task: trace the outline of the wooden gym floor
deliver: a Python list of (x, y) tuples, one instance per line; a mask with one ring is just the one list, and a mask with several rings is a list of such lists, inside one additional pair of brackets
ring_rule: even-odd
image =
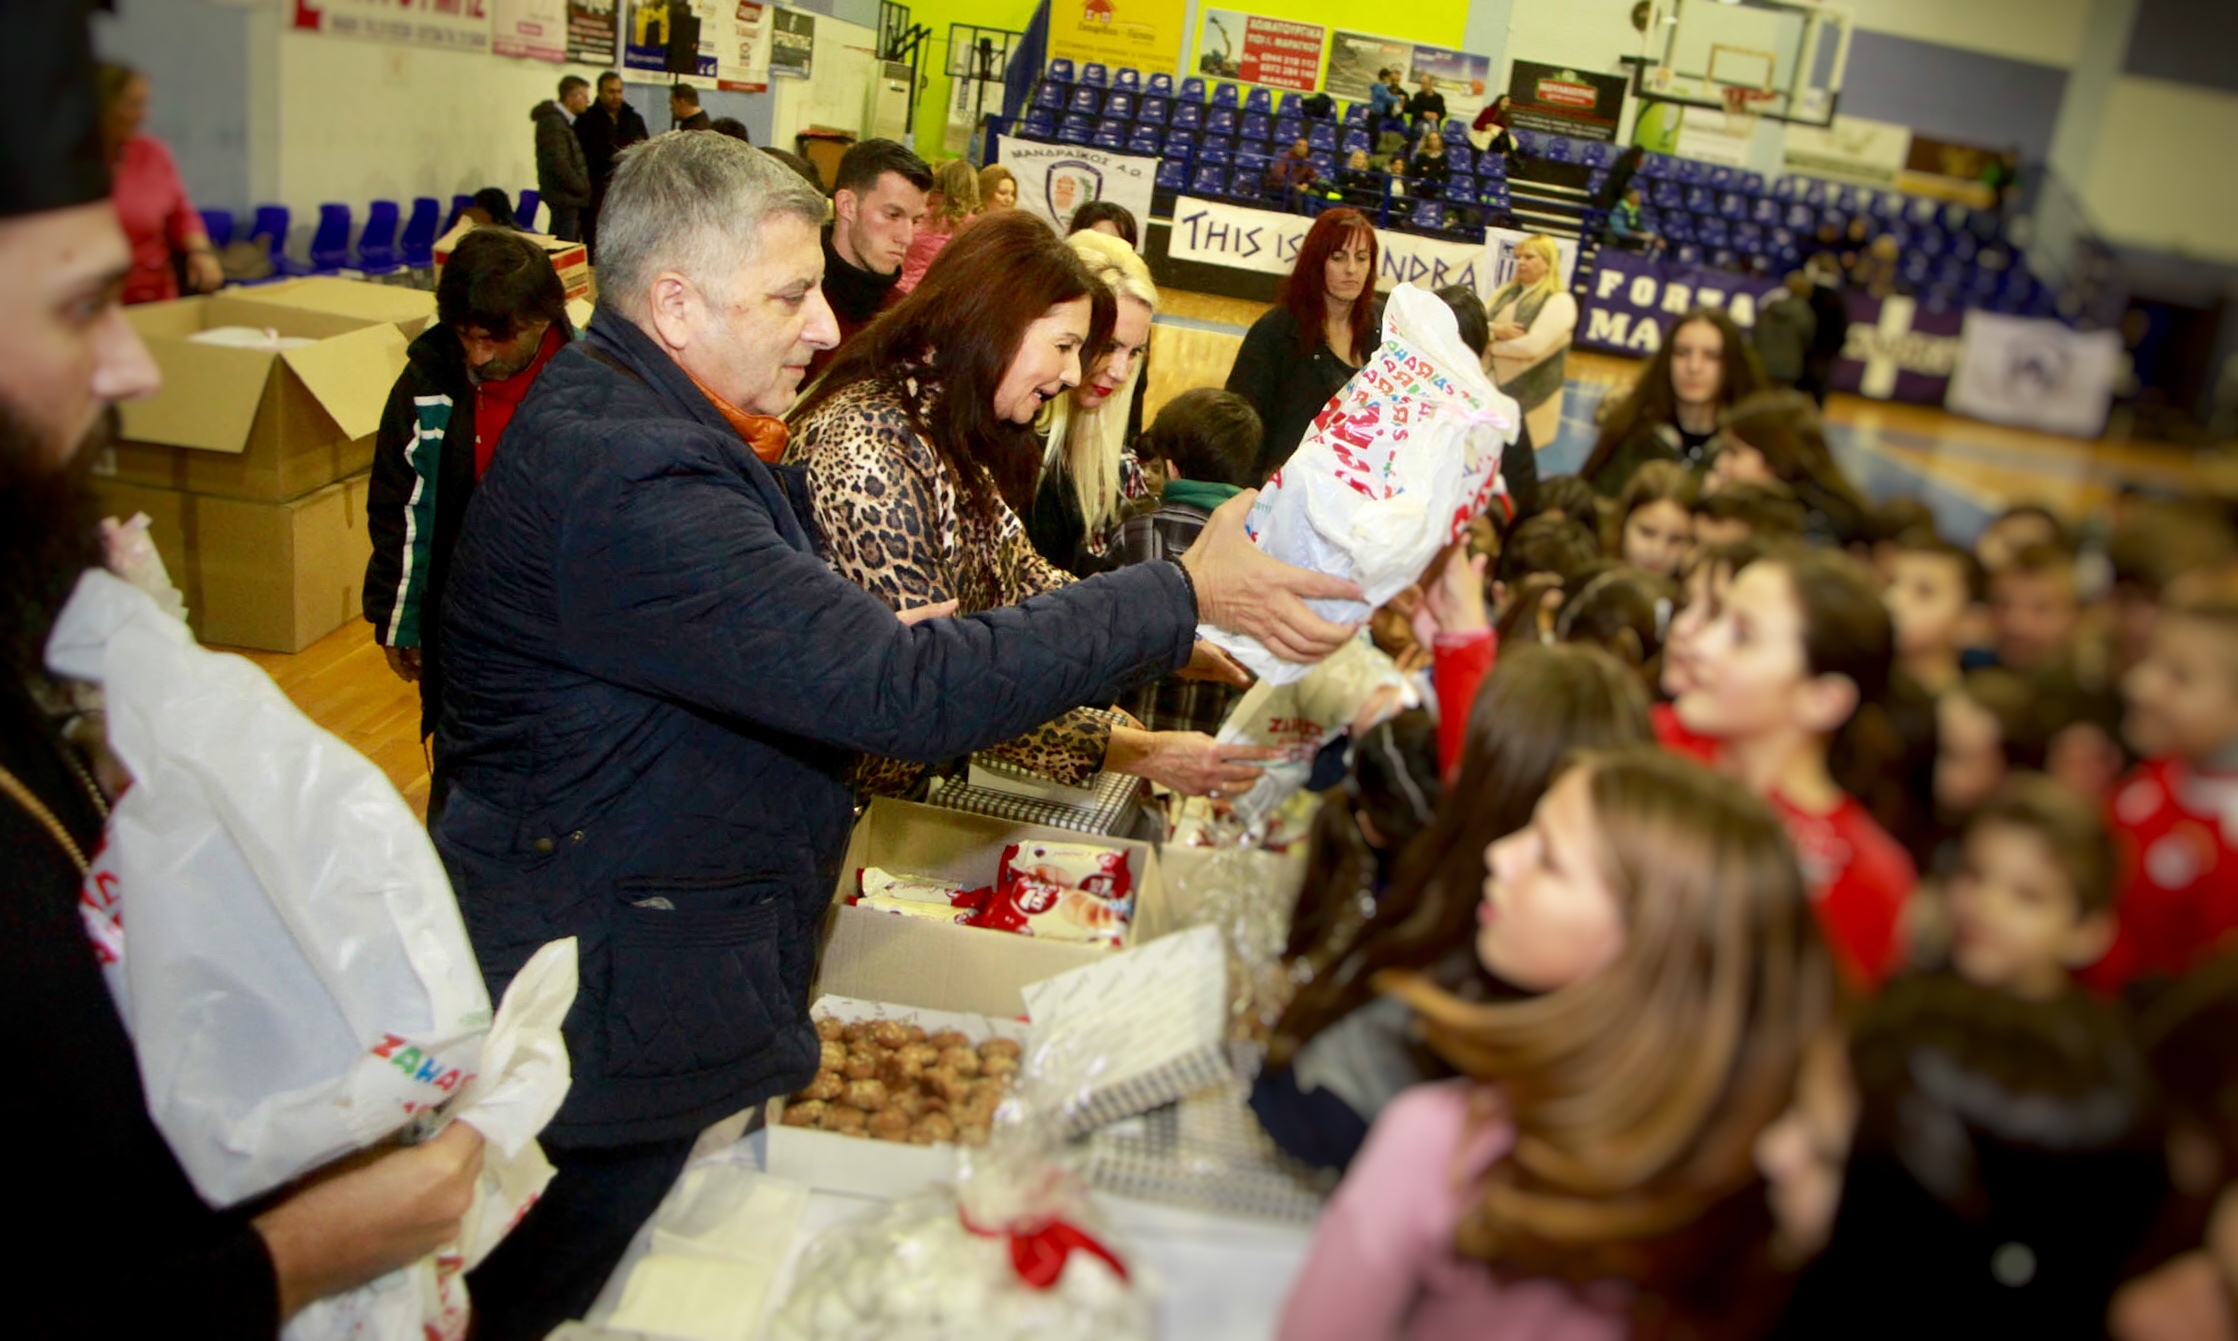
[[(2018, 502), (2040, 502), (2073, 519), (2099, 511), (2126, 485), (2173, 493), (2195, 484), (2189, 455), (2177, 449), (2141, 444), (2082, 441), (1975, 422), (1929, 408), (1837, 395), (1828, 404), (1829, 433), (1844, 468), (1876, 500), (1909, 495), (1926, 499), (1949, 538), (1966, 544), (1989, 517)], [(417, 689), (394, 676), (364, 622), (355, 621), (297, 655), (247, 652), (312, 719), (381, 766), (416, 810), (424, 813), (428, 791), (426, 755), (416, 737), (419, 708)], [(1169, 290), (1153, 330), (1145, 415), (1182, 390), (1223, 383), (1244, 329), (1266, 309), (1264, 304)], [(1628, 385), (1640, 366), (1636, 361), (1573, 351), (1561, 434), (1539, 451), (1541, 476), (1574, 472), (1591, 446), (1593, 417), (1605, 395)]]

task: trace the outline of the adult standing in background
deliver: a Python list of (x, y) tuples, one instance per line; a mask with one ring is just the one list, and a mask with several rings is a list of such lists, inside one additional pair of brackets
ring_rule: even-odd
[(1376, 344), (1378, 304), (1374, 290), (1378, 251), (1375, 230), (1363, 213), (1349, 207), (1323, 211), (1301, 243), (1297, 261), (1278, 291), (1275, 305), (1248, 329), (1224, 386), (1250, 402), (1266, 428), (1257, 470), (1261, 480), (1269, 476), (1293, 454), (1316, 415), (1357, 370)]
[(648, 128), (637, 110), (624, 100), (623, 82), (617, 72), (608, 71), (598, 76), (593, 104), (575, 120), (573, 127), (583, 150), (591, 184), (591, 199), (582, 219), (583, 236), (595, 263), (598, 212), (620, 151), (649, 138)]
[(1565, 394), (1566, 358), (1578, 320), (1578, 304), (1562, 283), (1558, 246), (1549, 235), (1531, 235), (1516, 246), (1516, 278), (1495, 293), (1487, 305), (1491, 339), (1486, 366), (1500, 389), (1515, 399), (1526, 415), (1531, 441), (1542, 449), (1553, 443), (1559, 431)]
[(101, 145), (112, 176), (114, 206), (132, 253), (132, 268), (123, 285), (122, 302), (132, 304), (176, 298), (180, 293), (177, 260), (184, 257), (187, 286), (193, 292), (212, 292), (223, 284), (223, 275), (201, 219), (189, 199), (168, 148), (159, 139), (142, 133), (150, 91), (146, 77), (124, 65), (104, 64), (97, 68)]
[(965, 157), (947, 160), (934, 170), (934, 186), (927, 196), (927, 214), (912, 238), (896, 288), (901, 295), (912, 291), (947, 242), (979, 213), (978, 172)]
[(1015, 177), (1009, 168), (998, 163), (985, 166), (979, 173), (979, 193), (983, 211), (1015, 208), (1017, 203), (1017, 189)]
[(589, 82), (571, 74), (559, 81), (557, 101), (547, 100), (538, 104), (530, 113), (535, 127), (535, 157), (539, 196), (551, 215), (550, 235), (565, 241), (581, 241), (581, 218), (591, 199), (591, 182), (586, 156), (572, 123), (586, 112), (592, 99)]
[(1401, 71), (1387, 67), (1378, 71), (1377, 81), (1370, 89), (1371, 119), (1374, 128), (1379, 134), (1382, 130), (1402, 128), (1406, 102), (1406, 95), (1401, 82)]
[(701, 108), (699, 93), (696, 87), (678, 82), (668, 91), (673, 129), (689, 131), (713, 130), (712, 118)]
[(573, 1085), (541, 1142), (558, 1173), (509, 1238), (470, 1278), (481, 1341), (537, 1338), (586, 1310), (708, 1124), (808, 1082), (819, 1045), (806, 1011), (819, 938), (854, 813), (847, 781), (860, 751), (925, 760), (954, 758), (1185, 664), (1200, 620), (1250, 633), (1312, 661), (1349, 633), (1312, 616), (1299, 597), (1358, 595), (1357, 587), (1283, 567), (1249, 545), (1240, 505), (1216, 517), (1180, 565), (1151, 564), (1077, 583), (1021, 606), (910, 623), (825, 565), (799, 473), (771, 464), (811, 351), (839, 335), (818, 285), (823, 196), (763, 153), (716, 134), (666, 134), (626, 156), (609, 191), (599, 311), (584, 340), (555, 359), (515, 421), (467, 517), (446, 602), (446, 691), (439, 738), (455, 780), (435, 834), (490, 990), (500, 995), (536, 947), (559, 935), (580, 937), (583, 984), (564, 1027)]
[(1808, 276), (1798, 269), (1785, 275), (1782, 289), (1771, 295), (1771, 300), (1760, 306), (1751, 337), (1771, 386), (1782, 388), (1798, 388), (1805, 376), (1807, 359), (1816, 335), (1816, 316), (1809, 301), (1814, 286)]
[(1420, 135), (1427, 129), (1442, 133), (1442, 124), (1447, 114), (1445, 100), (1437, 90), (1435, 76), (1425, 73), (1419, 77), (1419, 89), (1407, 102), (1405, 110), (1407, 119), (1413, 132)]
[(898, 297), (897, 285), (918, 225), (923, 221), (934, 178), (930, 168), (914, 152), (894, 140), (880, 138), (851, 145), (839, 161), (832, 194), (832, 219), (823, 231), (824, 269), (821, 290), (839, 326), (838, 343), (817, 351), (808, 369), (812, 383), (844, 345)]
[(1810, 395), (1822, 409), (1830, 390), (1832, 370), (1844, 351), (1849, 323), (1840, 268), (1832, 256), (1820, 252), (1806, 260), (1805, 271), (1812, 283), (1808, 301), (1815, 318), (1813, 337), (1804, 364), (1804, 373), (1795, 386)]

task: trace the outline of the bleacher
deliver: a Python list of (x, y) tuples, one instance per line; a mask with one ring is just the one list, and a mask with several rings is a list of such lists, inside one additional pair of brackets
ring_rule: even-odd
[[(1515, 227), (1581, 238), (1583, 281), (1607, 220), (1593, 204), (1623, 146), (1541, 132), (1515, 131), (1518, 160), (1474, 152), (1458, 118), (1443, 126), (1450, 175), (1442, 189), (1395, 172), (1375, 172), (1372, 189), (1340, 193), (1334, 176), (1353, 150), (1375, 147), (1367, 103), (1338, 104), (1327, 118), (1308, 117), (1302, 94), (1224, 83), (1051, 59), (1022, 116), (991, 128), (1020, 138), (1086, 146), (1161, 160), (1156, 179), (1161, 208), (1177, 193), (1275, 209), (1286, 203), (1266, 186), (1267, 167), (1302, 134), (1322, 180), (1304, 203), (1309, 214), (1340, 204), (1361, 208), (1382, 228), (1472, 241), (1485, 226)], [(1777, 177), (1651, 152), (1637, 170), (1645, 228), (1665, 238), (1673, 261), (1734, 271), (1773, 275), (1794, 268), (1815, 251), (1858, 247), (1847, 235), (1853, 220), (1865, 220), (1867, 240), (1885, 234), (1897, 240), (1904, 284), (1930, 308), (1976, 307), (2022, 315), (2057, 315), (2057, 296), (2031, 275), (1997, 215), (1940, 199), (1792, 175)], [(1541, 165), (1576, 165), (1585, 174), (1550, 172)]]

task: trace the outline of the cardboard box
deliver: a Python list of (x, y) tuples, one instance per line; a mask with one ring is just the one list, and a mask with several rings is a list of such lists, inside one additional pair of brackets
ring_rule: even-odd
[(1125, 851), (1137, 901), (1128, 944), (1139, 944), (1175, 930), (1154, 846), (878, 797), (857, 823), (843, 862), (820, 962), (816, 993), (889, 1002), (909, 1006), (1016, 1019), (1024, 1013), (1023, 987), (1109, 957), (1109, 948), (1046, 940), (847, 906), (863, 867), (875, 866), (894, 873), (938, 877), (964, 888), (992, 887), (1003, 848), (1010, 843), (1037, 840), (1093, 844)]
[[(520, 232), (521, 236), (540, 247), (546, 252), (561, 280), (566, 297), (570, 300), (593, 298), (594, 293), (587, 249), (583, 243), (564, 241), (548, 235)], [(433, 253), (435, 278), (439, 285), (442, 271), (458, 241), (477, 226), (469, 221), (462, 221), (434, 243)]]
[(293, 653), (358, 617), (370, 544), (365, 517), (368, 475), (360, 474), (284, 503), (266, 503), (166, 490), (114, 480), (95, 481), (105, 512), (124, 518), (143, 511), (151, 517), (151, 537), (187, 603), (189, 625), (205, 644)]
[[(821, 1190), (894, 1200), (953, 1178), (956, 1148), (952, 1145), (921, 1146), (842, 1135), (817, 1129), (785, 1126), (782, 1120), (786, 1101), (782, 1097), (767, 1103), (766, 1171)], [(972, 1013), (919, 1009), (828, 995), (815, 1001), (811, 1016), (846, 1021), (890, 1019), (920, 1025), (932, 1034), (952, 1029), (962, 1032), (976, 1044), (998, 1036), (1025, 1043), (1028, 1031), (1022, 1024)]]
[(436, 301), (433, 291), (333, 277), (308, 277), (255, 288), (253, 294), (259, 301), (340, 315), (394, 323), (408, 343), (436, 322)]
[[(266, 301), (246, 290), (131, 307), (125, 310), (164, 373), (164, 389), (154, 396), (122, 404), (123, 440), (95, 465), (95, 474), (127, 483), (266, 502), (292, 500), (371, 466), (374, 433), (391, 389), (405, 366), (409, 316), (400, 321), (301, 305), (314, 299), (331, 305), (335, 290), (297, 291), (294, 302)], [(280, 352), (203, 344), (189, 338), (200, 331), (240, 325), (313, 340), (312, 345)]]

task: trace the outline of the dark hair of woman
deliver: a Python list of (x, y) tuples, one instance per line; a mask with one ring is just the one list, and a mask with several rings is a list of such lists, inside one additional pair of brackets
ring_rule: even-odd
[(1489, 844), (1526, 826), (1542, 793), (1573, 752), (1650, 742), (1647, 695), (1637, 676), (1598, 647), (1518, 645), (1503, 656), (1472, 704), (1459, 772), (1432, 822), (1403, 853), (1383, 898), (1347, 953), (1299, 990), (1275, 1027), (1269, 1061), (1285, 1066), (1305, 1042), (1374, 997), (1373, 976), (1384, 969), (1431, 969), (1456, 952), (1468, 953), (1485, 874), (1484, 853)]
[(1598, 574), (1563, 601), (1555, 631), (1561, 643), (1599, 646), (1642, 674), (1645, 685), (1653, 685), (1659, 675), (1661, 654), (1682, 594), (1671, 580), (1635, 568), (1618, 566)]
[(1720, 416), (1721, 430), (1758, 451), (1773, 474), (1793, 488), (1808, 505), (1811, 494), (1831, 496), (1850, 513), (1849, 524), (1862, 533), (1874, 511), (1833, 459), (1816, 405), (1806, 393), (1790, 390), (1759, 391), (1738, 402)]
[(1073, 215), (1066, 235), (1084, 231), (1099, 223), (1109, 222), (1117, 228), (1119, 237), (1131, 247), (1140, 247), (1138, 222), (1131, 211), (1111, 201), (1098, 199), (1081, 206)]
[(1022, 515), (1029, 510), (1043, 445), (1032, 426), (1008, 423), (994, 411), (994, 397), (1030, 326), (1055, 306), (1086, 298), (1092, 303), (1092, 319), (1080, 362), (1085, 369), (1108, 340), (1116, 312), (1110, 289), (1093, 278), (1079, 258), (1045, 223), (1025, 211), (996, 211), (961, 231), (944, 247), (917, 287), (852, 339), (788, 418), (798, 423), (834, 394), (858, 382), (917, 383), (916, 395), (903, 395), (914, 428), (929, 444), (972, 504), (990, 510), (1000, 500)]
[(1670, 369), (1679, 331), (1690, 325), (1707, 322), (1719, 331), (1722, 341), (1722, 374), (1716, 400), (1720, 409), (1732, 405), (1766, 385), (1761, 365), (1747, 337), (1722, 309), (1695, 307), (1672, 326), (1628, 394), (1609, 408), (1594, 447), (1578, 474), (1591, 480), (1641, 426), (1676, 422), (1677, 402)]
[(1374, 278), (1379, 262), (1378, 242), (1373, 224), (1358, 209), (1336, 208), (1321, 213), (1307, 233), (1290, 274), (1282, 281), (1275, 301), (1289, 312), (1298, 328), (1298, 354), (1309, 357), (1322, 341), (1326, 317), (1326, 264), (1332, 254), (1364, 240), (1368, 251), (1369, 279), (1360, 296), (1353, 302), (1350, 320), (1352, 350), (1356, 357), (1365, 357), (1377, 344), (1372, 325), (1374, 302)]
[(1416, 708), (1366, 731), (1353, 745), (1341, 797), (1331, 796), (1320, 808), (1310, 832), (1304, 884), (1293, 917), (1287, 957), (1318, 969), (1358, 944), (1364, 918), (1361, 909), (1375, 905), (1406, 848), (1434, 819), (1444, 794), (1439, 776), (1435, 718)]

